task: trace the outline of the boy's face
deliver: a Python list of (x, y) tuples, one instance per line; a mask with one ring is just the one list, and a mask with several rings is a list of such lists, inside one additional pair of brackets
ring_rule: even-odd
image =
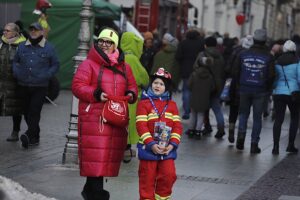
[(165, 85), (163, 81), (159, 78), (156, 78), (152, 83), (152, 89), (155, 95), (159, 96), (160, 95), (164, 93), (165, 91)]

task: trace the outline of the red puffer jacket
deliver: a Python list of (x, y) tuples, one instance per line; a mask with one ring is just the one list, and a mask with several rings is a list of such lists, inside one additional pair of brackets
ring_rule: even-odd
[(130, 66), (124, 63), (123, 54), (120, 53), (119, 62), (116, 66), (118, 70), (123, 71), (125, 64), (126, 73), (128, 84), (123, 76), (107, 68), (109, 60), (103, 52), (100, 54), (93, 46), (88, 54), (88, 58), (80, 64), (73, 79), (72, 86), (72, 93), (79, 99), (78, 120), (78, 146), (80, 166), (80, 175), (94, 177), (103, 176), (108, 177), (117, 176), (127, 143), (127, 132), (126, 128), (120, 128), (104, 123), (102, 133), (100, 130), (100, 116), (104, 103), (96, 100), (94, 96), (94, 92), (97, 87), (98, 75), (101, 67), (104, 67), (101, 82), (101, 90), (109, 95), (113, 95), (124, 96), (129, 92), (133, 93), (134, 99), (131, 103), (136, 102), (137, 92), (137, 86), (133, 75)]

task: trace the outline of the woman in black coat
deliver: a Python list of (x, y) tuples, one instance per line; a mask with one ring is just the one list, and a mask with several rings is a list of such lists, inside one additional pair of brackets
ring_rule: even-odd
[(20, 130), (20, 126), (22, 117), (22, 104), (21, 100), (18, 96), (16, 91), (17, 89), (17, 83), (13, 76), (12, 71), (12, 61), (14, 57), (17, 47), (20, 43), (26, 40), (24, 36), (19, 33), (20, 31), (19, 26), (13, 23), (7, 23), (4, 28), (0, 43), (0, 116), (12, 116), (13, 120), (13, 130), (11, 134), (7, 139), (7, 141), (11, 142), (19, 140), (18, 134)]

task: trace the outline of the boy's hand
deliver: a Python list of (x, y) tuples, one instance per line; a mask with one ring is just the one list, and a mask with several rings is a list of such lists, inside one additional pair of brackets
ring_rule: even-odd
[(163, 151), (159, 146), (158, 144), (154, 144), (154, 146), (153, 144), (151, 148), (154, 154), (162, 154), (163, 152)]
[(164, 149), (163, 154), (168, 155), (174, 148), (175, 147), (171, 144), (170, 144)]

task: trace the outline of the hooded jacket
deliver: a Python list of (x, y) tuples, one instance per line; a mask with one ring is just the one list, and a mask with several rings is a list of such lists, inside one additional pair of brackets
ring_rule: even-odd
[[(196, 112), (204, 112), (208, 110), (210, 106), (210, 100), (212, 92), (215, 90), (215, 82), (212, 75), (208, 69), (208, 67), (210, 67), (208, 63), (203, 63), (202, 61), (203, 57), (206, 57), (203, 52), (198, 55), (194, 65), (194, 70), (191, 75), (189, 79), (188, 86), (191, 92), (190, 105), (191, 109)], [(210, 65), (213, 64), (213, 59), (209, 57), (210, 61)]]
[(101, 176), (110, 177), (117, 176), (119, 171), (120, 165), (123, 158), (124, 152), (127, 145), (127, 132), (126, 127), (122, 128), (113, 126), (107, 123), (103, 123), (100, 117), (103, 109), (104, 103), (94, 96), (95, 91), (97, 91), (98, 81), (98, 77), (101, 67), (102, 69), (102, 75), (101, 82), (99, 83), (101, 91), (106, 93), (109, 95), (124, 96), (129, 92), (133, 93), (134, 98), (132, 103), (136, 101), (137, 93), (137, 86), (130, 66), (124, 63), (124, 57), (121, 51), (118, 60), (118, 64), (114, 66), (117, 70), (122, 71), (125, 69), (126, 78), (120, 74), (110, 69), (110, 62), (106, 54), (102, 51), (93, 47), (89, 51), (86, 61), (85, 59), (79, 66), (74, 76), (72, 83), (72, 93), (79, 99), (78, 116), (78, 152), (80, 164), (80, 176), (86, 176), (97, 177)]
[[(288, 52), (284, 53), (278, 58), (276, 62), (275, 69), (276, 78), (275, 78), (273, 94), (276, 95), (291, 95), (291, 92), (300, 90), (299, 85), (300, 87), (300, 65), (299, 60), (295, 53), (296, 52)], [(286, 81), (287, 79), (288, 85), (288, 87)], [(285, 79), (286, 76), (286, 80)]]
[(215, 96), (219, 97), (221, 93), (224, 86), (225, 78), (225, 63), (222, 54), (218, 51), (216, 47), (207, 47), (204, 52), (204, 55), (213, 59), (213, 64), (212, 64), (208, 66), (210, 70), (209, 70), (215, 82), (215, 92), (214, 96)]
[[(133, 33), (129, 32), (124, 32), (121, 38), (121, 43), (120, 41), (121, 48), (125, 55), (125, 62), (129, 64), (138, 87), (138, 96), (140, 96), (142, 88), (144, 88), (148, 85), (149, 81), (149, 77), (147, 72), (145, 68), (144, 68), (139, 60), (142, 54), (143, 48), (143, 41)], [(138, 141), (139, 137), (137, 133), (135, 120), (136, 118), (136, 113), (137, 101), (136, 103), (129, 105), (129, 116), (130, 118), (128, 130), (129, 131), (128, 144), (136, 144)]]
[(12, 66), (12, 62), (16, 52), (18, 45), (26, 40), (24, 36), (21, 36), (15, 40), (12, 44), (9, 44), (7, 40), (3, 35), (2, 38), (0, 42), (0, 115), (3, 116), (9, 116), (18, 114), (22, 114), (22, 101), (20, 97), (18, 97), (17, 90), (17, 82), (15, 78), (13, 76)]

